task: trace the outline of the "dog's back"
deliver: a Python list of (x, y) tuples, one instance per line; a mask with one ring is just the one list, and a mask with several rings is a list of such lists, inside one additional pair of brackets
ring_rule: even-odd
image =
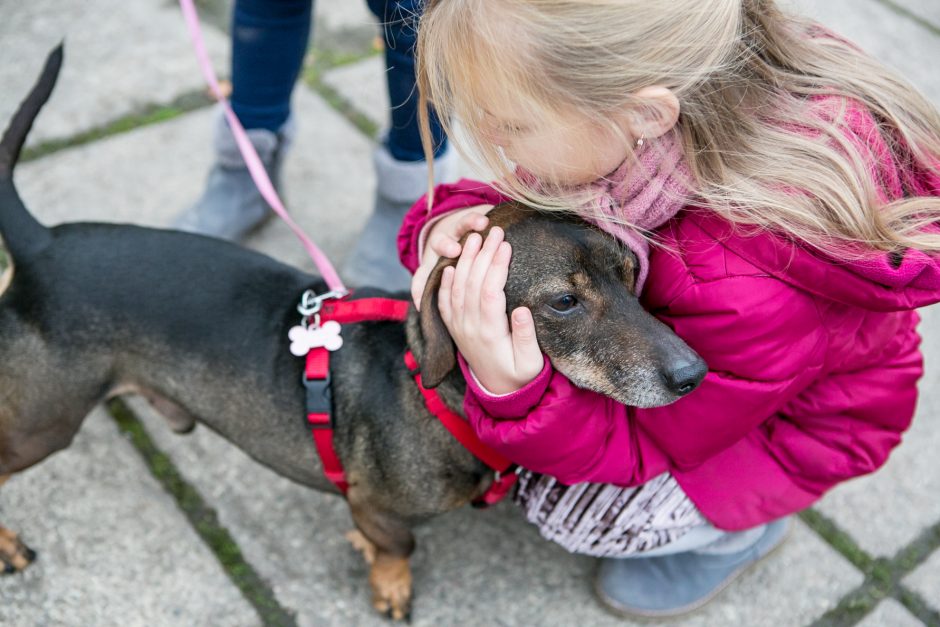
[(46, 228), (29, 213), (15, 187), (12, 176), (29, 129), (52, 91), (63, 57), (61, 46), (50, 54), (40, 78), (20, 107), (0, 141), (0, 232), (12, 262), (0, 301), (0, 380), (4, 401), (0, 409), (0, 476), (17, 471), (68, 445), (83, 419), (95, 404), (114, 392), (139, 392), (170, 413), (181, 430), (196, 417), (267, 463), (278, 462), (276, 470), (302, 482), (325, 483), (315, 462), (315, 452), (302, 428), (301, 363), (286, 352), (286, 340), (278, 342), (280, 331), (297, 322), (296, 299), (307, 288), (316, 286), (317, 278), (236, 245), (196, 235), (118, 224), (72, 223)]

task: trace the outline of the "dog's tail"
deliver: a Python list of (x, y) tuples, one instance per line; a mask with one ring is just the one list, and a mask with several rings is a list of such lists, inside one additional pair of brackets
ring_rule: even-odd
[(29, 213), (13, 184), (13, 172), (32, 124), (53, 90), (63, 59), (63, 47), (61, 43), (49, 54), (39, 79), (27, 97), (21, 104), (0, 141), (0, 230), (7, 248), (14, 258), (41, 250), (51, 239), (51, 233)]

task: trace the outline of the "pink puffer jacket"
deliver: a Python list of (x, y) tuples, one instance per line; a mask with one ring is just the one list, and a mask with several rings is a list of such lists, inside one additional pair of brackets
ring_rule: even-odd
[[(548, 365), (531, 384), (511, 395), (497, 398), (472, 385), (464, 404), (468, 419), (483, 441), (525, 467), (571, 483), (590, 481), (636, 486), (668, 470), (700, 510), (717, 527), (730, 530), (748, 528), (808, 507), (835, 484), (879, 469), (912, 421), (922, 367), (914, 308), (940, 302), (940, 260), (911, 250), (901, 259), (839, 264), (769, 233), (746, 237), (712, 212), (689, 206), (657, 232), (664, 246), (654, 250), (642, 303), (700, 354), (710, 369), (699, 390), (669, 406), (651, 409), (629, 408), (599, 394), (576, 387)], [(926, 173), (897, 170), (880, 145), (871, 148), (880, 159), (878, 176), (891, 196), (900, 197), (906, 188), (920, 195), (940, 195), (940, 180)], [(482, 184), (467, 180), (439, 188), (432, 216), (465, 207), (499, 202), (499, 194)], [(403, 263), (413, 271), (418, 262), (418, 233), (430, 217), (420, 201), (406, 217), (398, 240)]]

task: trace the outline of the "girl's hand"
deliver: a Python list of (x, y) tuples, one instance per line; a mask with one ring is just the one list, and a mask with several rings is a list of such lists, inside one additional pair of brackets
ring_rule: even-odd
[(489, 392), (499, 395), (514, 392), (533, 380), (542, 370), (544, 361), (536, 336), (532, 315), (528, 308), (520, 307), (512, 312), (512, 326), (511, 330), (506, 314), (505, 286), (512, 251), (509, 243), (504, 241), (504, 232), (498, 227), (493, 226), (484, 244), (481, 235), (474, 233), (467, 238), (456, 267), (445, 267), (439, 293), (439, 307), (442, 318), (458, 348), (479, 382)]
[(452, 212), (434, 223), (429, 231), (422, 255), (421, 263), (415, 272), (411, 284), (411, 289), (413, 300), (416, 306), (420, 310), (422, 296), (430, 273), (441, 256), (451, 258), (457, 257), (461, 252), (459, 241), (465, 234), (474, 231), (482, 231), (488, 224), (486, 213), (494, 207), (490, 205), (482, 205)]

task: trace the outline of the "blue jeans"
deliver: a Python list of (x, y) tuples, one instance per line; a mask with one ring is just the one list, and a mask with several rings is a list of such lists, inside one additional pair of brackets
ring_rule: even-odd
[[(236, 0), (233, 14), (232, 33), (232, 106), (245, 128), (262, 128), (276, 132), (288, 118), (293, 87), (301, 70), (310, 35), (313, 0)], [(414, 48), (416, 40), (415, 20), (422, 4), (421, 0), (368, 0), (369, 7), (382, 23), (385, 43), (386, 73), (391, 106), (391, 125), (386, 142), (391, 156), (402, 161), (420, 161), (424, 159), (418, 123), (418, 100), (415, 78)], [(446, 149), (446, 138), (437, 117), (431, 111), (431, 129), (437, 156)]]

